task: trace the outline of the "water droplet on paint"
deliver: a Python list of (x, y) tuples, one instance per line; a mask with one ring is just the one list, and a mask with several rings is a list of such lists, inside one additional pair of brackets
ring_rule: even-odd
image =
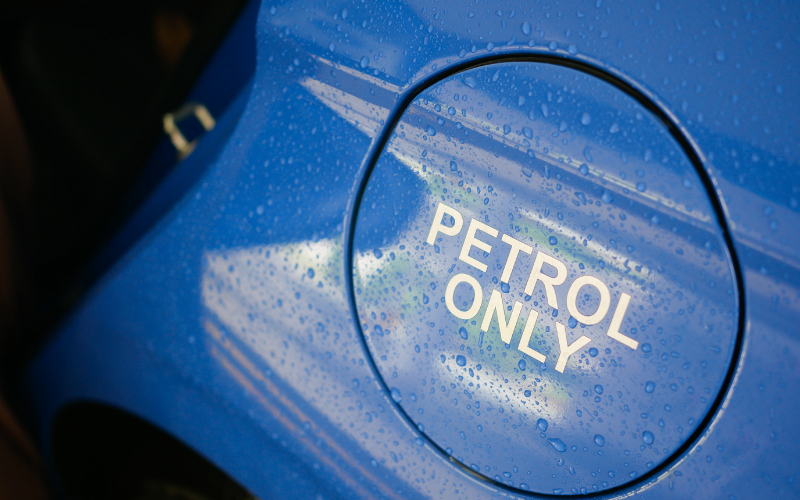
[(402, 401), (402, 397), (400, 391), (396, 387), (392, 387), (390, 390), (391, 397), (396, 403), (400, 403)]
[(561, 440), (557, 438), (552, 438), (548, 439), (548, 441), (550, 445), (559, 452), (565, 452), (567, 449), (567, 445)]

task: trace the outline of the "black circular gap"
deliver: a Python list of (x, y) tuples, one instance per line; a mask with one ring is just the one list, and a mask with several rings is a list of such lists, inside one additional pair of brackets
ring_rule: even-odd
[[(352, 199), (348, 212), (350, 219), (345, 221), (346, 229), (344, 236), (344, 262), (348, 299), (367, 359), (386, 395), (390, 395), (390, 390), (378, 369), (359, 321), (353, 281), (353, 239), (361, 200), (373, 169), (392, 133), (403, 114), (416, 97), (428, 88), (457, 73), (487, 65), (508, 62), (527, 62), (552, 64), (577, 70), (596, 77), (616, 87), (636, 101), (660, 120), (687, 155), (702, 181), (720, 226), (734, 272), (738, 307), (737, 333), (730, 364), (721, 388), (703, 420), (681, 446), (656, 467), (629, 482), (602, 491), (578, 495), (584, 498), (598, 498), (633, 489), (659, 475), (694, 445), (716, 415), (728, 392), (737, 367), (742, 347), (745, 321), (745, 304), (743, 280), (730, 229), (725, 218), (725, 211), (715, 192), (714, 184), (704, 167), (700, 156), (689, 139), (670, 117), (665, 106), (655, 103), (645, 95), (645, 90), (626, 80), (623, 75), (615, 75), (601, 68), (599, 64), (576, 60), (560, 54), (518, 52), (483, 56), (450, 66), (412, 85), (398, 101), (390, 114), (382, 131), (375, 139), (360, 169), (356, 194)], [(534, 493), (509, 486), (476, 472), (453, 457), (423, 432), (418, 432), (430, 446), (468, 475), (505, 491), (534, 498), (563, 498), (576, 495), (561, 495)], [(416, 424), (401, 406), (392, 400), (392, 403), (412, 428), (416, 429)]]

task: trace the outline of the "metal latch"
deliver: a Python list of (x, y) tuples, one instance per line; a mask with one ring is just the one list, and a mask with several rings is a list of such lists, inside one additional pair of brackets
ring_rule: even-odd
[(207, 133), (215, 127), (215, 121), (206, 107), (201, 103), (190, 102), (185, 104), (177, 110), (170, 113), (166, 113), (163, 117), (163, 126), (165, 133), (169, 135), (172, 143), (178, 152), (181, 160), (188, 156), (196, 147), (198, 138), (189, 142), (181, 131), (178, 125), (179, 123), (190, 116), (194, 116), (202, 126)]

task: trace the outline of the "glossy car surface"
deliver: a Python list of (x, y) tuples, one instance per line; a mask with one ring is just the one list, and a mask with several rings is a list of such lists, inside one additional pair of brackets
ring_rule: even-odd
[[(800, 14), (796, 5), (697, 5), (693, 2), (634, 4), (604, 0), (590, 3), (480, 3), (378, 2), (261, 4), (256, 27), (256, 75), (197, 148), (154, 192), (108, 254), (115, 263), (63, 323), (28, 371), (26, 386), (42, 441), (52, 462), (51, 432), (60, 409), (87, 400), (123, 409), (166, 431), (210, 460), (256, 496), (423, 498), (484, 498), (528, 494), (500, 480), (478, 475), (402, 413), (363, 330), (352, 280), (358, 248), (356, 218), (369, 214), (367, 181), (403, 112), (427, 89), (459, 71), (508, 60), (555, 62), (616, 83), (645, 100), (695, 157), (709, 192), (703, 195), (715, 232), (731, 294), (731, 365), (707, 403), (710, 412), (661, 465), (603, 494), (589, 482), (533, 491), (550, 495), (588, 494), (656, 498), (789, 498), (797, 496), (797, 412), (800, 299), (798, 117), (800, 101), (794, 92), (800, 57)], [(655, 206), (651, 214), (668, 221), (672, 212)], [(586, 112), (599, 117), (604, 110), (590, 103)]]

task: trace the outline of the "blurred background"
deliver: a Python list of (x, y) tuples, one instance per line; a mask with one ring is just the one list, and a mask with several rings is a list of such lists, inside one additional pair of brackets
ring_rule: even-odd
[[(190, 150), (180, 148), (165, 131), (164, 117), (190, 102), (199, 102), (212, 118), (222, 113), (251, 77), (255, 66), (254, 29), (259, 2), (238, 0), (145, 0), (136, 2), (0, 0), (0, 392), (0, 498), (42, 498), (47, 495), (35, 446), (25, 436), (23, 415), (14, 416), (14, 382), (62, 315), (119, 255), (97, 256), (157, 185)], [(189, 143), (209, 127), (201, 118), (180, 121), (180, 131)], [(232, 31), (240, 40), (249, 38), (251, 43), (231, 43)]]

